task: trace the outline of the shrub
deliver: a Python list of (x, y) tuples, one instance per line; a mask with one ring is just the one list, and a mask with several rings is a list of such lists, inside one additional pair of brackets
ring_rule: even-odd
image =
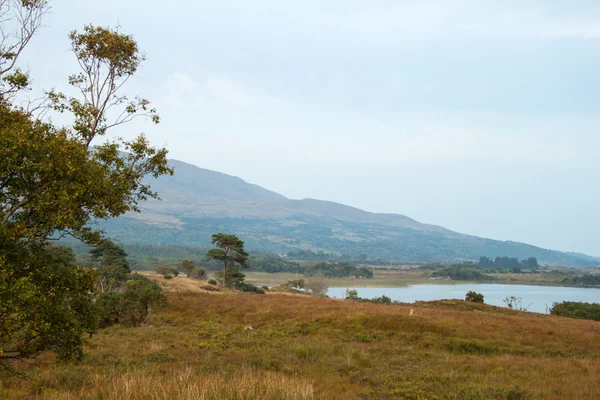
[(244, 292), (256, 293), (261, 294), (265, 294), (264, 290), (246, 282), (240, 282), (235, 285), (236, 289), (241, 291)]
[(392, 303), (392, 299), (384, 295), (380, 296), (382, 297), (375, 298), (371, 301), (374, 303), (379, 304), (391, 305)]
[(329, 287), (328, 286), (324, 278), (321, 275), (320, 277), (316, 277), (312, 279), (307, 280), (305, 283), (305, 287), (308, 292), (314, 296), (319, 297), (325, 297)]
[(353, 289), (346, 289), (346, 295), (345, 299), (347, 300), (351, 300), (356, 301), (361, 299), (358, 297), (358, 293), (357, 290)]
[(101, 328), (113, 325), (114, 324), (119, 323), (119, 315), (121, 307), (122, 293), (116, 292), (105, 292), (98, 297), (96, 305), (97, 305), (99, 326)]
[(466, 293), (466, 295), (465, 300), (469, 302), (482, 303), (484, 303), (484, 296), (481, 294), (474, 291), (470, 291)]
[(300, 279), (296, 280), (288, 280), (288, 282), (286, 284), (287, 287), (291, 289), (300, 290), (305, 288), (305, 280), (303, 279)]
[(212, 279), (208, 281), (208, 284), (215, 285), (217, 285), (217, 281), (213, 279)]
[(165, 274), (164, 277), (164, 279), (170, 280), (174, 278), (173, 277), (171, 274)]
[(596, 303), (574, 302), (564, 302), (560, 303), (554, 303), (549, 312), (553, 315), (565, 316), (573, 318), (600, 321), (600, 304)]
[(202, 280), (206, 279), (206, 272), (203, 268), (199, 267), (196, 267), (195, 269), (191, 271), (189, 277), (193, 278), (194, 279), (198, 279)]
[(528, 310), (528, 306), (524, 306), (522, 302), (522, 298), (521, 297), (509, 296), (511, 297), (506, 297), (503, 301), (507, 306), (510, 309), (520, 311), (526, 311)]
[(149, 306), (157, 307), (164, 304), (166, 300), (165, 296), (161, 287), (156, 283), (139, 274), (134, 274), (126, 283), (124, 292), (105, 292), (99, 297), (97, 302), (99, 315), (98, 315), (100, 327), (106, 327), (117, 323), (130, 326), (136, 326), (143, 322), (149, 312)]

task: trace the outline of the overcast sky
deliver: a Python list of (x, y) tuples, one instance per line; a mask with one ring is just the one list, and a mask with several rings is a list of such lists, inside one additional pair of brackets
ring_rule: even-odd
[(163, 118), (159, 127), (138, 123), (116, 133), (128, 137), (144, 131), (156, 145), (166, 145), (172, 158), (234, 175), (292, 198), (314, 198), (335, 201), (370, 211), (398, 213), (464, 233), (504, 240), (522, 241), (543, 247), (600, 256), (600, 1), (459, 1), (256, 0), (252, 1), (54, 0), (45, 26), (25, 53), (36, 89), (65, 88), (66, 76), (76, 70), (73, 56), (69, 53), (68, 32), (89, 23), (116, 26), (124, 33), (132, 33), (149, 59), (126, 90), (150, 98)]

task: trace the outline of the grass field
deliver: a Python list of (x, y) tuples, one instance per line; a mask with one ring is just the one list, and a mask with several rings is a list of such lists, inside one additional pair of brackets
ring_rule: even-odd
[(253, 295), (230, 292), (206, 293), (201, 282), (177, 278), (170, 281), (159, 279), (168, 292), (168, 306), (152, 312), (146, 324), (136, 328), (115, 326), (101, 331), (89, 340), (85, 358), (78, 364), (58, 363), (48, 354), (21, 368), (30, 378), (25, 380), (0, 374), (0, 399), (372, 399), (599, 399), (600, 393), (600, 323), (527, 313), (458, 301), (445, 301), (414, 305), (381, 305), (286, 294)]

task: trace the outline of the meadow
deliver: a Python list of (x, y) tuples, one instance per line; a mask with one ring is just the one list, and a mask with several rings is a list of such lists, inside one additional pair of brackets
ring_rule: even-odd
[(600, 323), (554, 316), (520, 312), (457, 300), (449, 300), (418, 304), (381, 305), (281, 293), (244, 294), (226, 290), (207, 292), (205, 282), (179, 277), (168, 281), (154, 276), (164, 286), (168, 297), (168, 306), (152, 311), (145, 324), (134, 328), (115, 326), (100, 331), (88, 340), (85, 358), (77, 364), (58, 362), (48, 353), (18, 368), (28, 378), (0, 375), (0, 399), (316, 399), (600, 399)]

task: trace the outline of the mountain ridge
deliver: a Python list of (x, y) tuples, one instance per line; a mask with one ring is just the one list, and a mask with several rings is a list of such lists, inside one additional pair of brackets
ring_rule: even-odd
[(455, 232), (440, 226), (422, 223), (401, 214), (374, 213), (331, 201), (312, 199), (291, 199), (235, 176), (202, 168), (177, 160), (169, 160), (175, 171), (174, 177), (164, 176), (150, 182), (153, 190), (158, 192), (162, 201), (151, 200), (142, 204), (142, 213), (130, 213), (120, 218), (102, 223), (109, 236), (120, 238), (124, 243), (167, 244), (209, 246), (211, 234), (220, 231), (234, 233), (246, 241), (248, 248), (285, 254), (290, 251), (305, 250), (319, 250), (339, 254), (359, 255), (403, 262), (449, 262), (476, 260), (481, 256), (508, 256), (521, 258), (536, 257), (543, 263), (574, 265), (597, 265), (599, 260), (587, 255), (550, 250), (518, 242), (493, 240)]

